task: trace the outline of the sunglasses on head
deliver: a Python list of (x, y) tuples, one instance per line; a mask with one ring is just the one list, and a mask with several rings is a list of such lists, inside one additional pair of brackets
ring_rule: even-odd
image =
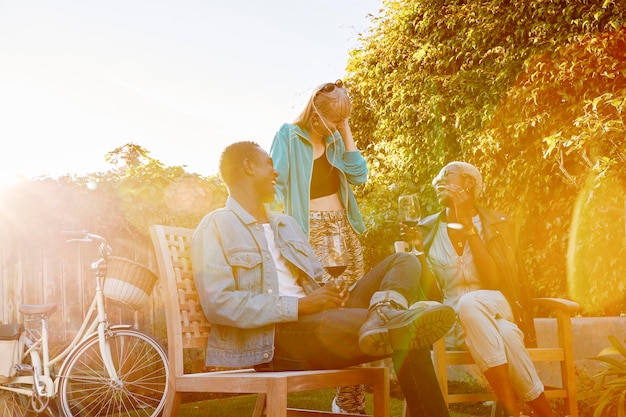
[(318, 92), (317, 93), (325, 92), (329, 93), (335, 90), (335, 88), (342, 88), (343, 86), (343, 82), (340, 78), (334, 83), (329, 83), (320, 88)]

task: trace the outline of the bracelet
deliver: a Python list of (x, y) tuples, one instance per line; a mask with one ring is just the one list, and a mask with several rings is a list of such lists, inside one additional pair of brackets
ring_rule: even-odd
[(477, 228), (473, 227), (466, 233), (466, 236), (473, 236), (478, 234)]

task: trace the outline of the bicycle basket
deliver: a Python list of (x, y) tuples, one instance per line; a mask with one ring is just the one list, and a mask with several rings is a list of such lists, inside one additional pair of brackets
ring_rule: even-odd
[(125, 258), (113, 256), (109, 256), (108, 260), (106, 277), (104, 281), (103, 290), (104, 296), (113, 303), (122, 307), (138, 310), (148, 301), (158, 277), (148, 269), (140, 264)]
[(23, 348), (23, 339), (21, 335), (23, 328), (21, 324), (14, 323), (16, 324), (4, 324), (0, 325), (0, 383), (5, 383), (11, 380), (16, 375), (16, 369), (15, 365), (21, 361), (21, 356)]

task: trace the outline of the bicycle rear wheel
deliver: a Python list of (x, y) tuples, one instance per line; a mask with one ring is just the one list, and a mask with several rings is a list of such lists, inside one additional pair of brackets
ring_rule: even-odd
[(81, 344), (68, 358), (61, 375), (58, 400), (63, 415), (67, 417), (88, 416), (92, 417), (119, 416), (149, 417), (158, 416), (164, 405), (168, 386), (169, 370), (165, 351), (153, 337), (145, 332), (133, 329), (116, 329), (106, 338), (111, 352), (111, 358), (119, 378), (113, 381), (106, 370), (96, 335)]

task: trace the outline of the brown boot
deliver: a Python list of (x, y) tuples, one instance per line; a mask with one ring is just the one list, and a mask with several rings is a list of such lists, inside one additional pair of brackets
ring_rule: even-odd
[(367, 320), (360, 329), (359, 344), (362, 351), (372, 357), (387, 356), (397, 350), (418, 349), (429, 345), (443, 336), (452, 326), (456, 318), (454, 311), (451, 307), (434, 302), (429, 302), (417, 305), (411, 309), (402, 308), (397, 302), (392, 300), (376, 303), (370, 307)]

